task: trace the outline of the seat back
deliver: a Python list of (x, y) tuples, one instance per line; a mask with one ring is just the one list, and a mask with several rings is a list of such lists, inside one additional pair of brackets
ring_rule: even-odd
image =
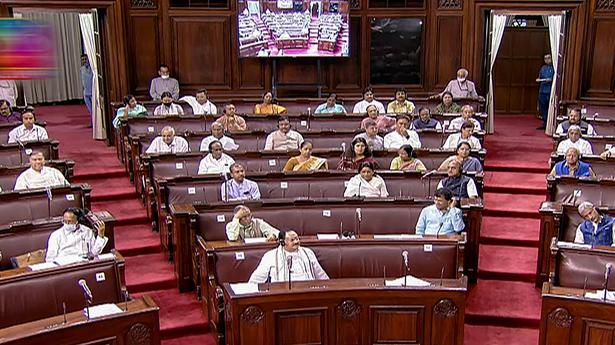
[[(609, 263), (615, 266), (615, 253), (611, 251), (586, 249), (569, 249), (559, 248), (556, 253), (555, 284), (560, 286), (580, 289), (584, 288), (592, 290), (600, 289), (604, 289), (604, 283), (605, 265)], [(609, 290), (615, 289), (615, 279), (611, 279), (608, 286)], [(587, 285), (584, 284), (587, 277)]]

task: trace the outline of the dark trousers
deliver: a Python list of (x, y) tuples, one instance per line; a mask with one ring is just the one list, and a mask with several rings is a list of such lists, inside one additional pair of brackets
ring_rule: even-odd
[(539, 93), (538, 97), (539, 111), (540, 114), (542, 118), (543, 124), (543, 126), (546, 126), (547, 119), (549, 106), (550, 94), (551, 93)]

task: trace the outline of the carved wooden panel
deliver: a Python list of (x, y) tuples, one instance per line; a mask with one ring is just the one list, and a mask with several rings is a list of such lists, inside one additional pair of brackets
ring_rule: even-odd
[(158, 27), (158, 17), (154, 14), (131, 16), (129, 20), (131, 25), (129, 44), (129, 54), (132, 90), (136, 93), (144, 93), (149, 95), (149, 88), (151, 79), (156, 76), (159, 64), (160, 49)]
[(615, 343), (615, 324), (611, 322), (600, 321), (594, 320), (584, 320), (583, 334), (582, 345), (599, 345), (608, 344), (610, 345)]
[(126, 337), (126, 345), (147, 345), (151, 343), (152, 331), (151, 327), (142, 323), (137, 323), (132, 325), (128, 331)]
[(545, 339), (549, 340), (548, 345), (563, 345), (569, 343), (572, 327), (573, 317), (567, 309), (559, 307), (553, 310), (548, 314)]
[(212, 17), (171, 17), (172, 22), (173, 52), (173, 61), (175, 73), (182, 87), (182, 94), (194, 92), (197, 88), (215, 86), (231, 88), (230, 16), (218, 16)]
[(457, 326), (460, 321), (459, 319), (460, 313), (459, 308), (451, 299), (442, 299), (434, 305), (432, 316), (432, 328), (431, 341), (433, 344), (450, 345), (458, 344), (458, 339), (456, 339), (456, 333), (453, 331)]
[(156, 8), (156, 2), (153, 0), (131, 0), (130, 3), (132, 9), (151, 9)]
[(589, 73), (586, 76), (586, 88), (588, 96), (611, 97), (615, 97), (615, 40), (612, 39), (615, 37), (615, 19), (611, 18), (596, 18), (594, 21), (594, 28), (593, 33), (588, 42), (588, 48), (589, 60), (587, 63)]
[(275, 312), (275, 333), (276, 335), (275, 344), (325, 344), (328, 331), (327, 326), (329, 323), (327, 319), (327, 308), (311, 308), (309, 309), (297, 309)]
[(353, 345), (357, 345), (362, 344), (361, 331), (361, 313), (364, 308), (354, 300), (349, 299), (341, 302), (336, 309), (336, 323), (335, 327), (336, 331), (336, 344)]
[(596, 3), (596, 11), (615, 11), (615, 1), (611, 0), (597, 0)]
[(438, 9), (462, 9), (463, 7), (463, 0), (438, 0)]
[(337, 59), (329, 59), (331, 82), (333, 89), (355, 89), (360, 92), (362, 86), (361, 81), (361, 52), (363, 48), (361, 38), (361, 17), (355, 16), (351, 16), (350, 21), (351, 33), (350, 38), (349, 57)]
[(436, 41), (437, 43), (436, 50), (433, 54), (435, 60), (433, 64), (427, 63), (428, 68), (435, 68), (435, 80), (434, 85), (436, 90), (440, 90), (444, 88), (451, 79), (455, 78), (457, 69), (461, 67), (463, 20), (463, 16), (438, 16), (436, 22)]
[(424, 316), (425, 312), (423, 306), (403, 306), (395, 307), (385, 306), (381, 307), (375, 306), (371, 308), (372, 332), (372, 338), (370, 343), (375, 344), (389, 343), (402, 344), (423, 344), (425, 339), (424, 330)]
[[(239, 319), (240, 327), (240, 331), (238, 336), (241, 344), (249, 345), (258, 345), (266, 343), (266, 330), (265, 313), (259, 306), (250, 305), (241, 312)], [(226, 309), (227, 311), (231, 308), (227, 303)]]

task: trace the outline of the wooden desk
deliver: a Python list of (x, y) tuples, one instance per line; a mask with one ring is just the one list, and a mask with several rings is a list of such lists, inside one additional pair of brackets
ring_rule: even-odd
[[(160, 344), (159, 323), (159, 308), (149, 296), (145, 296), (127, 303), (127, 310), (122, 313), (94, 319), (86, 320), (82, 311), (67, 313), (65, 324), (63, 315), (56, 316), (6, 328), (0, 330), (0, 344), (7, 345), (33, 345), (53, 343), (57, 345), (82, 344), (126, 344), (153, 345)], [(123, 302), (117, 304), (123, 311), (126, 306)]]
[[(287, 283), (271, 284), (269, 291), (263, 291), (256, 294), (236, 295), (228, 284), (224, 284), (226, 345), (248, 344), (252, 345), (269, 344), (429, 344), (463, 344), (463, 332), (467, 278), (453, 279), (439, 280), (431, 280), (433, 287), (384, 287), (383, 278), (369, 279), (340, 279), (324, 281), (295, 282), (289, 291)], [(261, 284), (260, 289), (265, 290), (267, 284)]]
[(583, 298), (583, 289), (566, 288), (555, 286), (544, 282), (542, 293), (542, 306), (539, 345), (547, 345), (606, 344), (612, 343), (615, 330), (615, 303), (611, 301), (604, 302), (600, 299), (593, 299)]

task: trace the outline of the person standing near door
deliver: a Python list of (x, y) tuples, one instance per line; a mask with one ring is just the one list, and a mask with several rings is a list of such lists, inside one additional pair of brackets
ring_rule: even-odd
[(551, 90), (552, 82), (554, 74), (554, 69), (552, 63), (552, 58), (551, 54), (544, 54), (544, 64), (540, 69), (538, 78), (536, 80), (539, 84), (539, 93), (538, 98), (539, 112), (543, 122), (541, 127), (536, 128), (538, 129), (546, 130), (546, 125), (548, 113)]
[(93, 73), (90, 66), (87, 54), (81, 54), (81, 64), (80, 71), (83, 90), (83, 98), (89, 113), (92, 114), (92, 91)]

